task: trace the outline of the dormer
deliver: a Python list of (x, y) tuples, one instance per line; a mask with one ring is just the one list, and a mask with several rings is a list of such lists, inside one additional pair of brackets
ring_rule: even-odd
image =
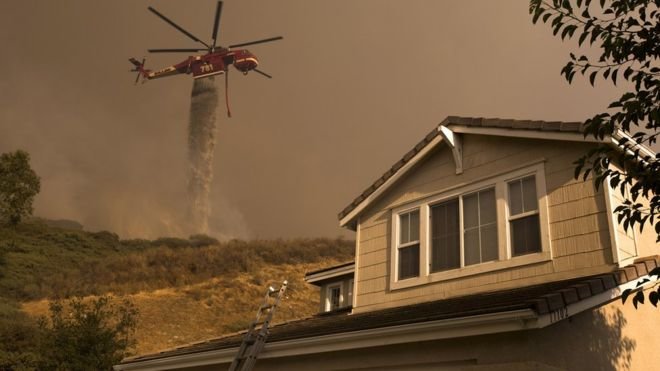
[(350, 310), (353, 305), (353, 294), (355, 262), (348, 262), (342, 264), (310, 272), (306, 273), (305, 277), (305, 281), (320, 288), (320, 304), (319, 313), (334, 312), (344, 310)]

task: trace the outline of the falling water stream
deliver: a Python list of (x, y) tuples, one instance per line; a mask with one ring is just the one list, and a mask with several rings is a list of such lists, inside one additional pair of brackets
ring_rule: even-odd
[(218, 103), (218, 91), (214, 77), (208, 77), (193, 80), (193, 86), (191, 94), (191, 100), (188, 147), (189, 171), (188, 187), (190, 224), (193, 233), (208, 233), (208, 221), (211, 210), (209, 200), (210, 187), (213, 177), (213, 162), (216, 128), (216, 110)]

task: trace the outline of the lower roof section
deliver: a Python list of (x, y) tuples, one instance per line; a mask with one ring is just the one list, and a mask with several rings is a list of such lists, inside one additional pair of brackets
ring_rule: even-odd
[[(644, 259), (611, 273), (494, 292), (477, 294), (363, 313), (336, 312), (271, 326), (268, 342), (259, 358), (270, 358), (408, 342), (477, 335), (538, 328), (547, 326), (585, 310), (600, 306), (619, 297), (624, 289), (630, 288), (634, 289), (639, 278), (646, 277), (649, 271), (658, 266), (658, 256)], [(115, 370), (160, 370), (230, 362), (242, 340), (243, 334), (234, 334), (153, 354), (127, 358), (119, 365), (115, 366)]]

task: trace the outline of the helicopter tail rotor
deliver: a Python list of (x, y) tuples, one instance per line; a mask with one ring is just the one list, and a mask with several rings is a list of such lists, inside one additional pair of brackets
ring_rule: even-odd
[(133, 72), (138, 72), (138, 73), (135, 80), (135, 84), (137, 84), (141, 76), (144, 80), (148, 78), (148, 73), (151, 71), (143, 68), (146, 60), (146, 58), (143, 58), (141, 62), (134, 58), (129, 58), (129, 60), (135, 67), (130, 71)]

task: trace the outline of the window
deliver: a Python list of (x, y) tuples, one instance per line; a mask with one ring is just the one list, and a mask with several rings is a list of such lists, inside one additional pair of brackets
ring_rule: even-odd
[(517, 256), (541, 251), (540, 230), (540, 226), (535, 177), (530, 176), (524, 178), (515, 180), (508, 183), (509, 205), (509, 224), (511, 239), (511, 248), (513, 256)]
[(340, 308), (342, 300), (341, 285), (336, 283), (335, 285), (331, 285), (327, 287), (326, 298), (326, 311), (330, 311), (335, 310)]
[(420, 215), (419, 210), (413, 210), (399, 215), (399, 236), (398, 253), (399, 255), (398, 280), (419, 276), (419, 260), (420, 242), (419, 238), (420, 225), (419, 227)]
[[(430, 268), (431, 272), (437, 272), (499, 259), (498, 258), (496, 197), (494, 188), (489, 188), (484, 190), (461, 196), (430, 207), (431, 259)], [(460, 215), (462, 209), (462, 224)], [(461, 243), (461, 234), (463, 238)]]
[(390, 287), (394, 289), (456, 278), (490, 271), (551, 260), (550, 244), (548, 233), (548, 216), (543, 161), (493, 177), (480, 179), (471, 184), (452, 187), (438, 193), (392, 209), (392, 238)]

